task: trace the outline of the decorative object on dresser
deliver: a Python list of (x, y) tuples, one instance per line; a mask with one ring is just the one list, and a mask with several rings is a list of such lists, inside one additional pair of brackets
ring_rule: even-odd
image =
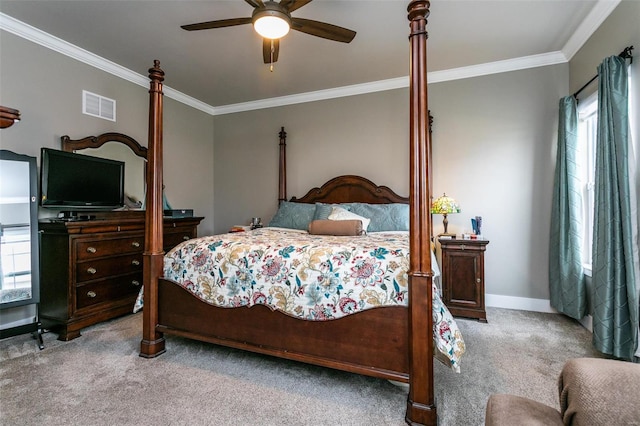
[(38, 304), (40, 299), (39, 286), (37, 216), (37, 169), (35, 157), (19, 154), (6, 150), (0, 150), (0, 252), (1, 256), (0, 279), (0, 338), (8, 337), (19, 334), (33, 332), (39, 343), (40, 349), (43, 349), (38, 310)]
[[(92, 324), (132, 312), (136, 297), (142, 283), (145, 217), (143, 211), (93, 212), (94, 220), (72, 221), (49, 220), (40, 222), (41, 240), (41, 315), (44, 327), (59, 333), (59, 340), (69, 340), (79, 337), (81, 329)], [(185, 218), (164, 218), (163, 237), (165, 252), (183, 241), (197, 236), (197, 227), (203, 217)]]
[(459, 213), (460, 209), (458, 205), (454, 199), (445, 195), (447, 194), (443, 192), (443, 196), (440, 197), (433, 201), (431, 209), (432, 214), (443, 214), (443, 223), (444, 231), (441, 235), (448, 236), (452, 236), (456, 234), (448, 234), (448, 220), (447, 215), (450, 214)]
[(441, 246), (442, 256), (441, 268), (442, 272), (442, 299), (453, 315), (478, 319), (481, 322), (487, 322), (485, 307), (484, 258), (484, 252), (489, 241), (480, 239), (472, 240), (465, 240), (445, 238), (440, 238), (439, 241)]

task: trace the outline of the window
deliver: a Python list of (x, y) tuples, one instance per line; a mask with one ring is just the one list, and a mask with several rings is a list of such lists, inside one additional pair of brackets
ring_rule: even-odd
[[(598, 112), (598, 95), (597, 91), (578, 103), (578, 164), (581, 181), (583, 209), (583, 226), (582, 259), (586, 274), (591, 276), (592, 252), (595, 200), (595, 165)], [(634, 126), (633, 119), (634, 115), (632, 94), (634, 90), (629, 90), (629, 108), (630, 126)], [(629, 89), (634, 88), (630, 66), (629, 69)]]
[(595, 153), (597, 133), (597, 110), (598, 98), (596, 92), (578, 104), (578, 148), (579, 146), (578, 158), (579, 170), (581, 181), (583, 208), (583, 249), (582, 258), (587, 274), (590, 275), (591, 268), (594, 214), (594, 192), (595, 170)]

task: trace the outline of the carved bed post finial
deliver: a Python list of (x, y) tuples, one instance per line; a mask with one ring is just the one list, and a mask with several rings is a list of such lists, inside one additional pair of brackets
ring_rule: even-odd
[(278, 202), (279, 206), (283, 201), (286, 201), (286, 161), (286, 133), (283, 126), (279, 134), (280, 140), (279, 145), (280, 149), (279, 156), (279, 191)]
[(437, 413), (435, 404), (433, 374), (433, 344), (431, 332), (433, 325), (432, 315), (423, 315), (432, 310), (431, 234), (430, 207), (430, 167), (429, 160), (430, 144), (427, 75), (427, 41), (428, 35), (426, 27), (430, 4), (429, 0), (411, 0), (407, 8), (410, 25), (410, 215), (410, 258), (409, 281), (409, 339), (410, 343), (409, 364), (409, 382), (410, 386), (405, 420), (410, 424), (437, 425)]
[(149, 117), (147, 163), (147, 188), (145, 218), (145, 245), (143, 255), (143, 281), (144, 285), (143, 336), (141, 343), (140, 356), (147, 357), (154, 357), (161, 354), (165, 351), (165, 341), (162, 333), (155, 331), (158, 323), (158, 277), (162, 276), (163, 256), (163, 214), (162, 205), (163, 162), (162, 153), (163, 131), (163, 101), (162, 82), (164, 78), (164, 73), (160, 66), (160, 61), (154, 60), (154, 67), (149, 69), (150, 86), (149, 93)]

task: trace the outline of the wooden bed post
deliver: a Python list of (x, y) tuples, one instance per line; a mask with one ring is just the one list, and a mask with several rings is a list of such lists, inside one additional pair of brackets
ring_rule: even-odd
[(430, 148), (427, 77), (427, 34), (426, 27), (430, 4), (429, 0), (411, 0), (407, 8), (410, 25), (410, 176), (410, 259), (409, 282), (409, 335), (410, 349), (409, 354), (410, 386), (405, 420), (408, 424), (437, 425), (437, 414), (434, 395), (433, 364), (432, 276), (431, 263), (431, 239), (429, 166)]
[(158, 323), (158, 277), (162, 276), (163, 260), (163, 215), (162, 202), (163, 165), (162, 158), (163, 117), (163, 101), (162, 82), (164, 78), (164, 73), (160, 67), (160, 62), (155, 59), (153, 68), (149, 68), (150, 87), (147, 171), (147, 186), (145, 220), (145, 244), (143, 256), (143, 273), (144, 297), (143, 320), (143, 336), (140, 348), (140, 356), (148, 358), (157, 356), (165, 352), (165, 340), (162, 333), (155, 331)]
[(278, 204), (280, 205), (282, 202), (287, 200), (286, 191), (286, 133), (283, 126), (279, 134), (280, 139), (279, 146), (280, 147), (279, 154), (279, 191)]

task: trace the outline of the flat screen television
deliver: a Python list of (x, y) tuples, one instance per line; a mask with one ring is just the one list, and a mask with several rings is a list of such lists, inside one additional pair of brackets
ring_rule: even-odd
[(41, 148), (41, 194), (40, 203), (42, 207), (56, 208), (73, 211), (81, 209), (100, 210), (111, 210), (124, 206), (124, 162), (68, 152), (47, 148)]

